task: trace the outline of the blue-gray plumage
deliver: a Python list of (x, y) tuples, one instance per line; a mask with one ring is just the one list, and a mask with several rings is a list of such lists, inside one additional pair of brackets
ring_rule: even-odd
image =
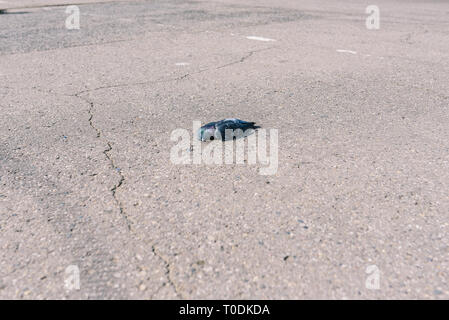
[(238, 119), (233, 118), (229, 118), (215, 122), (211, 122), (203, 126), (198, 130), (197, 135), (198, 140), (205, 141), (209, 140), (220, 139), (224, 141), (234, 139), (241, 136), (246, 130), (251, 129), (256, 129), (261, 127), (255, 125), (255, 122), (249, 122)]

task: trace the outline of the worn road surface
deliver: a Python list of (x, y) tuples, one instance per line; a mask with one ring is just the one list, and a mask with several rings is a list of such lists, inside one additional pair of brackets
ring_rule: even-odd
[[(305, 298), (356, 299), (449, 299), (449, 3), (445, 1), (330, 1), (257, 0), (201, 1), (183, 0), (113, 1), (9, 0), (0, 2), (0, 218), (0, 299), (301, 299)], [(170, 159), (172, 130), (182, 128), (191, 130), (194, 119), (203, 123), (231, 117), (254, 121), (266, 129), (278, 129), (278, 169), (274, 175), (259, 175), (265, 164), (174, 164)], [(77, 3), (80, 11), (80, 29), (66, 29), (66, 4)], [(367, 6), (374, 4), (380, 9), (380, 30), (368, 30), (365, 23)], [(79, 269), (79, 291), (75, 285)]]

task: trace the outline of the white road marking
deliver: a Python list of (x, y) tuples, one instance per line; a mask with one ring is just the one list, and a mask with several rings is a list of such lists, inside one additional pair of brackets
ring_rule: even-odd
[(345, 53), (356, 54), (358, 53), (356, 51), (348, 50), (341, 49), (337, 49), (336, 51), (341, 53)]
[(175, 63), (176, 66), (185, 66), (190, 65), (190, 63), (184, 62), (178, 62), (180, 63)]
[(276, 41), (276, 40), (268, 38), (253, 36), (247, 36), (246, 38), (251, 40), (264, 41), (266, 42), (271, 41)]

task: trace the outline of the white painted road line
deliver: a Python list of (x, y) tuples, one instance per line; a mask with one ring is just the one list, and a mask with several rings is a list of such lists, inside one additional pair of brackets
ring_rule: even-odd
[(341, 49), (337, 49), (336, 51), (341, 53), (345, 53), (356, 54), (358, 53), (356, 51), (348, 50)]
[(253, 36), (247, 36), (246, 38), (251, 40), (264, 41), (266, 42), (271, 41), (276, 41), (276, 40), (268, 38)]

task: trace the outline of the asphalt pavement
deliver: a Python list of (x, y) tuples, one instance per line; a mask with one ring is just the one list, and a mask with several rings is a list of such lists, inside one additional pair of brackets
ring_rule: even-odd
[[(0, 299), (449, 299), (449, 3), (445, 1), (346, 1), (240, 0), (200, 1), (186, 0), (116, 1), (9, 0), (0, 2)], [(246, 158), (243, 164), (173, 163), (172, 151), (177, 142), (172, 133), (185, 128), (192, 139), (193, 121), (209, 122), (233, 117), (256, 122), (265, 130), (278, 133), (278, 143), (269, 147), (279, 155), (274, 174), (260, 174), (266, 164)], [(373, 15), (365, 9), (372, 4), (379, 9), (379, 29), (369, 29), (365, 20)], [(210, 144), (189, 141), (181, 151), (190, 158)], [(71, 3), (79, 9), (79, 28), (67, 29), (75, 22), (69, 17), (76, 11), (65, 11)]]

